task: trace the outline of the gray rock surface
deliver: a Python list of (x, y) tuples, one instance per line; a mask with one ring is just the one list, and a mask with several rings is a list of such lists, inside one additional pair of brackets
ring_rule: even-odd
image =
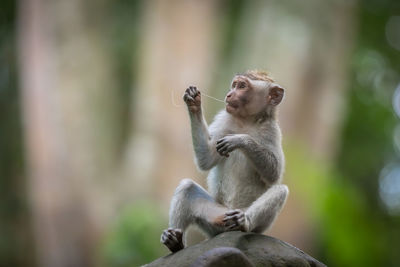
[(232, 267), (269, 266), (327, 266), (295, 247), (287, 243), (272, 237), (258, 234), (241, 232), (236, 231), (234, 232), (225, 232), (213, 238), (158, 259), (144, 266), (147, 267), (186, 267), (221, 267), (228, 266)]

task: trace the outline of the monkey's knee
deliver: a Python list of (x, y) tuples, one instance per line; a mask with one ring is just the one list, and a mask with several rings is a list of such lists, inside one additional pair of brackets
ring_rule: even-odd
[(276, 200), (278, 207), (276, 207), (280, 210), (282, 208), (286, 201), (289, 194), (289, 190), (287, 186), (283, 184), (279, 184), (274, 186), (274, 190), (276, 191), (275, 197), (276, 195)]
[(178, 192), (186, 191), (196, 186), (196, 183), (192, 180), (188, 178), (186, 178), (181, 180), (175, 191), (175, 193), (180, 193)]
[(289, 190), (287, 185), (281, 184), (279, 185), (277, 185), (279, 191), (281, 195), (281, 198), (284, 200), (286, 200), (289, 194)]
[(181, 181), (175, 190), (174, 194), (174, 198), (186, 198), (190, 196), (191, 194), (191, 192), (196, 191), (196, 189), (198, 186), (194, 181), (188, 178), (186, 178), (182, 180)]
[(190, 179), (186, 178), (181, 181), (175, 190), (175, 192), (171, 202), (171, 208), (173, 209), (176, 205), (182, 206), (183, 203), (181, 202), (186, 202), (185, 199), (186, 198), (190, 195), (189, 191), (190, 191), (196, 186), (195, 182)]
[(214, 201), (207, 191), (195, 182), (188, 178), (186, 178), (181, 181), (176, 189), (174, 194), (174, 198), (178, 197), (179, 198), (183, 198), (190, 202), (193, 200), (197, 199), (203, 199), (207, 201)]
[(170, 227), (185, 230), (190, 223), (194, 220), (193, 215), (193, 202), (189, 200), (191, 200), (192, 196), (196, 191), (198, 186), (195, 182), (187, 178), (182, 180), (179, 184), (176, 189), (173, 197), (171, 201), (170, 212)]

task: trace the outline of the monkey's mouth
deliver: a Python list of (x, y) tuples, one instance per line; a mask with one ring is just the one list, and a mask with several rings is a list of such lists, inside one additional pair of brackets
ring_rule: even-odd
[(226, 101), (226, 107), (230, 107), (236, 109), (239, 107), (238, 103), (229, 101)]

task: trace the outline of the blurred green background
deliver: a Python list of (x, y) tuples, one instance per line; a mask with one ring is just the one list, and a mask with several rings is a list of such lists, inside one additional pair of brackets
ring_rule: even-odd
[[(268, 234), (293, 244), (329, 266), (400, 266), (400, 222), (400, 2), (395, 0), (259, 1), (230, 0), (210, 1), (79, 0), (65, 1), (27, 0), (4, 0), (0, 7), (0, 266), (139, 266), (169, 253), (159, 242), (161, 231), (167, 227), (169, 201), (180, 178), (191, 177), (204, 185), (204, 175), (194, 167), (188, 119), (180, 97), (186, 87), (193, 84), (214, 97), (223, 99), (233, 74), (249, 69), (267, 69), (287, 90), (280, 114), (287, 163), (284, 181), (292, 191), (286, 207)], [(203, 102), (208, 122), (223, 105), (204, 97)], [(193, 232), (192, 243), (199, 241), (198, 233)]]

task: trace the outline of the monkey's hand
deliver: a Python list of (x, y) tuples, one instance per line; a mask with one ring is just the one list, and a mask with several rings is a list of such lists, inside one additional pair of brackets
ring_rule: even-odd
[(224, 224), (225, 227), (227, 231), (238, 231), (236, 230), (243, 231), (247, 232), (249, 228), (248, 225), (248, 220), (245, 214), (242, 210), (238, 209), (234, 209), (236, 210), (231, 210), (225, 213), (225, 216), (223, 220)]
[(196, 113), (200, 111), (201, 111), (201, 95), (199, 90), (194, 86), (189, 86), (191, 87), (187, 88), (183, 96), (183, 100), (184, 100), (188, 108), (191, 113)]
[(227, 135), (221, 139), (217, 140), (216, 145), (217, 152), (222, 156), (229, 157), (229, 153), (243, 145), (244, 141), (244, 136), (240, 134), (234, 134), (232, 135)]

